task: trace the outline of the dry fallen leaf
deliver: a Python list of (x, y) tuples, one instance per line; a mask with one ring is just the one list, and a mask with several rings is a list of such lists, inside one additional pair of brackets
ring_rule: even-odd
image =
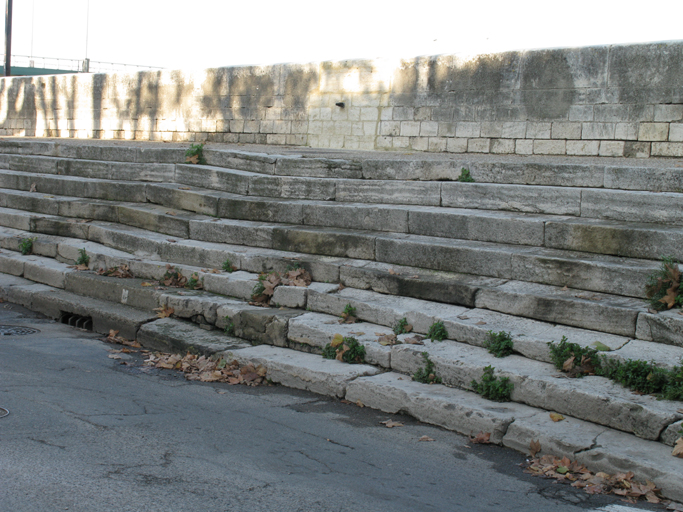
[(155, 286), (156, 283), (150, 282), (142, 282), (141, 285), (143, 287), (150, 287)]
[(562, 415), (558, 413), (550, 413), (550, 418), (551, 418), (553, 422), (559, 422), (565, 419), (566, 418)]
[(423, 442), (430, 442), (435, 441), (434, 439), (426, 435), (424, 435), (418, 439), (418, 441)]
[(400, 273), (396, 271), (395, 271), (391, 268), (389, 268), (388, 271), (389, 274), (394, 275), (400, 275)]
[(357, 400), (356, 403), (357, 406), (361, 408), (363, 408), (366, 406), (359, 400)]
[(166, 211), (168, 212), (164, 212), (168, 215), (174, 216), (178, 215), (176, 213), (171, 211)]
[(530, 445), (530, 453), (532, 457), (535, 457), (537, 453), (541, 451), (541, 447), (540, 442), (539, 440), (531, 440)]
[(397, 422), (393, 420), (386, 420), (379, 423), (384, 424), (387, 428), (390, 428), (404, 426), (403, 423)]
[(679, 437), (676, 441), (672, 453), (672, 455), (679, 458), (683, 458), (683, 437)]
[(110, 354), (109, 353), (108, 358), (114, 359), (116, 360), (121, 359), (121, 356), (117, 354)]
[(165, 318), (169, 317), (174, 313), (174, 309), (164, 305), (163, 307), (155, 308), (154, 309), (157, 313), (158, 318)]
[(411, 337), (404, 338), (403, 342), (406, 344), (423, 345), (425, 345), (423, 341), (424, 337), (419, 335), (415, 335)]
[(199, 157), (197, 156), (199, 155), (193, 155), (191, 156), (187, 156), (186, 159), (186, 163), (194, 164), (198, 164)]
[(490, 431), (485, 433), (480, 431), (476, 436), (470, 436), (469, 441), (474, 444), (490, 444), (490, 439), (491, 435)]
[(388, 334), (387, 334), (379, 336), (378, 340), (377, 340), (380, 345), (385, 346), (394, 345), (398, 342), (396, 334), (392, 333)]
[(475, 325), (486, 325), (486, 322), (484, 321), (478, 321), (480, 322), (476, 322)]
[(179, 187), (178, 190), (191, 190), (191, 187)]
[(35, 182), (30, 185), (29, 193), (30, 192), (35, 192), (37, 191), (36, 187), (36, 183)]
[(561, 291), (566, 291), (568, 290), (568, 286), (566, 284), (562, 289), (561, 287)]

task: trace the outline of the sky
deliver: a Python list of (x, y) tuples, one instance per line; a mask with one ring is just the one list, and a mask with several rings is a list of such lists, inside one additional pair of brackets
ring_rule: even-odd
[(513, 1), (481, 0), (336, 0), (258, 0), (14, 0), (12, 54), (83, 60), (87, 55), (91, 60), (162, 67), (172, 69), (191, 69), (238, 65), (386, 57), (413, 57), (421, 55), (488, 53), (509, 50), (683, 40), (683, 0), (669, 0), (629, 3), (622, 0), (517, 0)]

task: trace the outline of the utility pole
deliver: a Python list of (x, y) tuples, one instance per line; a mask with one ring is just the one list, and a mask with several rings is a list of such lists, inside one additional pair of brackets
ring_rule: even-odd
[(11, 76), (11, 44), (12, 22), (12, 0), (6, 0), (5, 32), (5, 53), (4, 76)]

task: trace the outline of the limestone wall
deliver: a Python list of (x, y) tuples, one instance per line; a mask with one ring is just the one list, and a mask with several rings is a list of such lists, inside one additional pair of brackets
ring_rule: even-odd
[(210, 141), (302, 145), (333, 148), (451, 152), (625, 156), (630, 157), (683, 156), (683, 42), (547, 50), (481, 55), (469, 59), (453, 56), (423, 57), (410, 60), (352, 61), (209, 69), (201, 72), (154, 71), (131, 74), (67, 75), (0, 79), (0, 135), (189, 141)]

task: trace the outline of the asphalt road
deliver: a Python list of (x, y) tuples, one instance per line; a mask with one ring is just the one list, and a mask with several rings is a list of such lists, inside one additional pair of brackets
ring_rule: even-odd
[[(390, 415), (308, 393), (280, 387), (252, 387), (188, 382), (176, 372), (144, 368), (138, 354), (123, 362), (107, 357), (113, 346), (100, 341), (98, 335), (62, 326), (9, 303), (0, 304), (0, 324), (38, 328), (41, 332), (29, 335), (0, 336), (0, 405), (11, 412), (0, 420), (0, 512), (107, 511), (125, 512), (156, 511), (259, 511), (345, 512), (490, 511), (576, 512), (590, 510), (625, 512), (640, 508), (663, 511), (663, 506), (627, 505), (614, 497), (590, 496), (583, 491), (525, 474), (519, 466), (525, 458), (516, 452), (491, 445), (471, 445), (465, 437), (400, 416)], [(379, 422), (390, 418), (402, 422), (404, 427), (386, 428)], [(433, 442), (417, 441), (426, 434)]]

